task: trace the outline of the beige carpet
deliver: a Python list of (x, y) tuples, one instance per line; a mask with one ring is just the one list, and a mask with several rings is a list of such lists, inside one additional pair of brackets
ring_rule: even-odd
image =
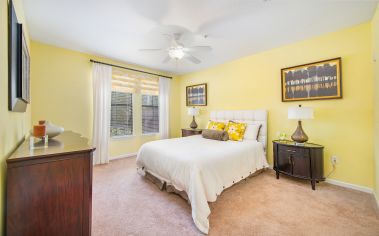
[[(312, 191), (308, 182), (282, 177), (276, 181), (274, 171), (270, 170), (251, 178), (224, 191), (217, 201), (211, 204), (210, 227), (210, 235), (379, 235), (379, 218), (374, 199), (371, 195), (356, 191), (342, 188), (325, 183), (318, 184), (316, 191)], [(128, 158), (110, 162), (108, 165), (94, 167), (93, 192), (93, 211), (92, 230), (94, 236), (104, 235), (201, 235), (193, 223), (191, 216), (191, 208), (183, 199), (176, 195), (160, 191), (157, 187), (140, 176), (136, 173), (135, 158)]]

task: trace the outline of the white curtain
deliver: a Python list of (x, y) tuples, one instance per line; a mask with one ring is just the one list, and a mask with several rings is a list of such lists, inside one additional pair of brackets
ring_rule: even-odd
[(170, 83), (170, 79), (162, 77), (160, 77), (159, 80), (159, 127), (160, 135), (162, 139), (166, 139), (169, 138), (169, 103)]
[(98, 63), (93, 63), (92, 71), (93, 81), (93, 135), (92, 140), (93, 144), (96, 148), (94, 155), (94, 164), (104, 164), (109, 162), (108, 156), (108, 152), (110, 131), (110, 123), (111, 101), (111, 93), (112, 71), (112, 66), (103, 65)]

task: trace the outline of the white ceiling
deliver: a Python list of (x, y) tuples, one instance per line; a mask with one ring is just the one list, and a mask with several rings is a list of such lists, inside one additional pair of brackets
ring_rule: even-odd
[[(368, 21), (372, 18), (378, 0), (23, 0), (26, 18), (31, 37), (34, 40), (66, 48), (93, 54), (176, 74), (182, 74), (198, 70), (272, 48), (304, 39), (321, 34), (334, 31)], [(209, 45), (214, 48), (211, 52), (197, 52), (192, 54), (203, 61), (197, 65), (182, 59), (177, 65), (173, 60), (167, 64), (161, 63), (165, 56), (165, 52), (139, 52), (139, 48), (158, 48), (167, 47), (168, 43), (161, 34), (173, 29), (181, 29), (186, 32), (192, 32), (195, 37), (184, 37), (183, 42), (186, 46), (201, 45)], [(202, 35), (209, 35), (205, 39)]]

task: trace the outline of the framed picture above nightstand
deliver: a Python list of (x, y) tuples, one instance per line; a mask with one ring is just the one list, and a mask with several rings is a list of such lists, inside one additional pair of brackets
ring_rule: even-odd
[(189, 106), (206, 106), (207, 104), (207, 85), (205, 82), (204, 84), (200, 84), (188, 86), (186, 88), (186, 105)]
[(335, 99), (342, 98), (342, 79), (341, 58), (335, 58), (333, 59), (325, 60), (297, 66), (281, 69), (282, 93), (282, 102), (311, 100), (330, 99)]

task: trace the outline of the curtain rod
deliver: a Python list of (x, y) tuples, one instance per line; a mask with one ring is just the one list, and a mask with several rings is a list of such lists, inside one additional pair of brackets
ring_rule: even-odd
[(91, 59), (90, 58), (90, 62), (95, 63), (106, 65), (110, 66), (124, 69), (143, 73), (157, 76), (166, 78), (171, 79), (173, 78), (171, 77), (153, 73), (144, 71), (131, 68), (121, 66), (107, 63), (102, 62)]

